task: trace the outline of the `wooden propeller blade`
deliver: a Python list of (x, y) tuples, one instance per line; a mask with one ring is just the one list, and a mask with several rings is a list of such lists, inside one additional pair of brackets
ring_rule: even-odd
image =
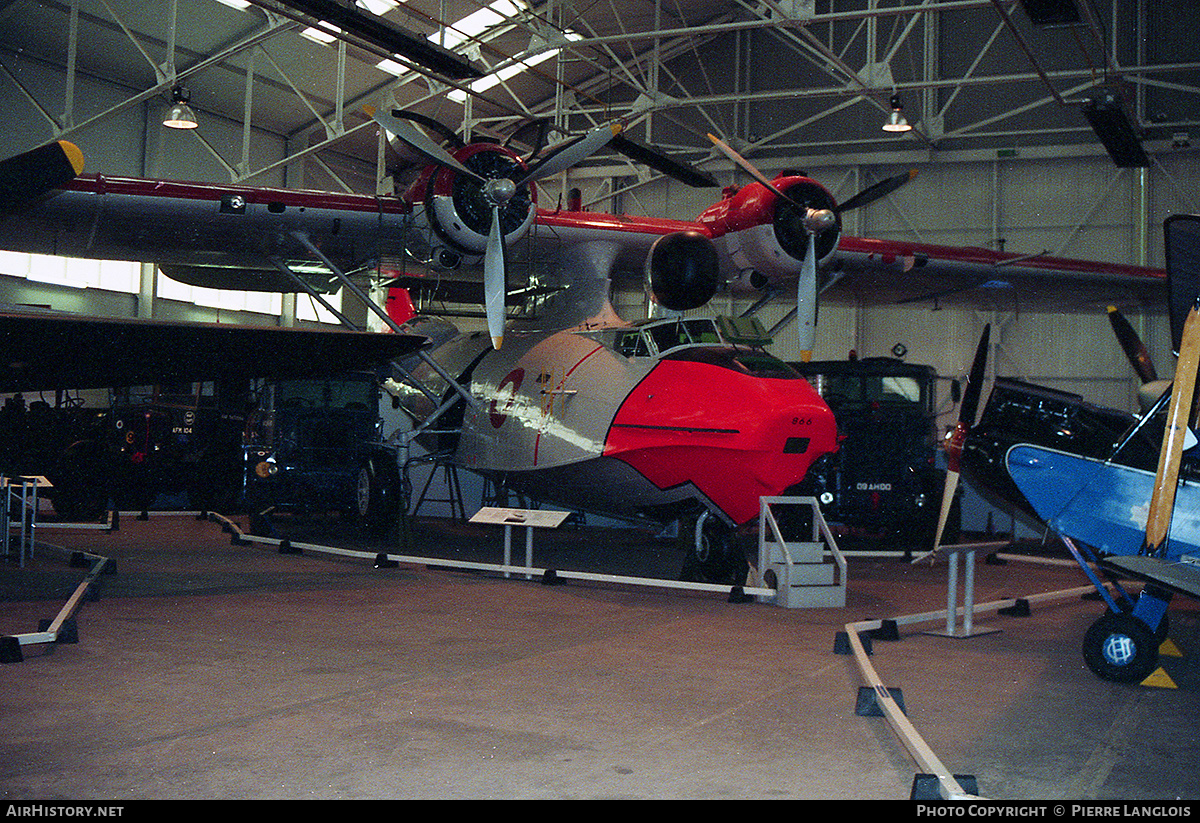
[(990, 341), (990, 323), (985, 326), (976, 350), (972, 366), (967, 378), (967, 385), (964, 390), (960, 404), (959, 421), (969, 429), (974, 424), (982, 389), (982, 385), (986, 377), (986, 370)]
[(959, 479), (962, 453), (969, 430), (974, 424), (985, 376), (990, 342), (990, 324), (986, 324), (980, 338), (967, 379), (968, 383), (960, 402), (959, 419), (952, 436), (946, 447), (947, 471), (937, 529), (935, 535), (934, 550), (939, 547)]
[(1172, 519), (1182, 453), (1188, 431), (1189, 417), (1196, 387), (1197, 369), (1200, 364), (1200, 313), (1194, 305), (1190, 310), (1185, 321), (1164, 434), (1147, 520), (1146, 535), (1142, 553), (1151, 556), (1158, 554), (1165, 546)]
[(945, 480), (942, 502), (933, 547), (935, 551), (940, 547), (952, 502), (958, 485), (959, 471), (948, 471)]

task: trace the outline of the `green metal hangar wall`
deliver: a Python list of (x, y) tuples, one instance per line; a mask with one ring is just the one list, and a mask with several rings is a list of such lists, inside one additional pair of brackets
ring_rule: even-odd
[[(402, 107), (448, 127), (529, 150), (536, 141), (530, 121), (545, 120), (550, 142), (618, 118), (630, 137), (712, 175), (717, 187), (694, 188), (618, 152), (607, 151), (541, 185), (542, 206), (579, 201), (587, 210), (690, 219), (749, 176), (714, 149), (708, 134), (720, 137), (768, 175), (801, 169), (843, 200), (881, 179), (914, 168), (916, 179), (872, 205), (843, 215), (844, 234), (1153, 266), (1163, 265), (1161, 222), (1172, 213), (1200, 211), (1200, 159), (1190, 143), (1200, 137), (1200, 67), (1186, 33), (1200, 23), (1195, 5), (1065, 0), (905, 2), (788, 0), (652, 2), (576, 5), (564, 0), (423, 0), (301, 1), (169, 0), (163, 3), (11, 0), (0, 9), (0, 106), (6, 121), (0, 151), (9, 156), (60, 137), (80, 145), (91, 173), (373, 194), (401, 192), (420, 170), (421, 159), (388, 143), (363, 111), (364, 105)], [(1169, 363), (1169, 332), (1161, 295), (1118, 285), (1007, 281), (1002, 273), (971, 288), (933, 289), (898, 276), (887, 282), (838, 281), (823, 294), (815, 358), (886, 355), (897, 345), (947, 378), (966, 373), (983, 323), (992, 323), (995, 369), (1001, 373), (1079, 393), (1096, 403), (1133, 408), (1137, 383), (1109, 329), (1104, 309), (1116, 304), (1129, 316), (1159, 364)], [(3, 253), (0, 299), (99, 314), (293, 325), (333, 321), (306, 297), (212, 291), (172, 281), (148, 266), (73, 262)], [(642, 285), (633, 273), (616, 281), (615, 307), (630, 320), (650, 311)], [(760, 296), (721, 294), (697, 313), (741, 314)], [(163, 115), (182, 98), (195, 113), (196, 129), (166, 129)], [(441, 299), (425, 306), (483, 326), (477, 307)], [(768, 329), (784, 319), (792, 300), (780, 297), (757, 310)], [(795, 360), (798, 346), (786, 327), (776, 335), (775, 354)], [(354, 299), (338, 303), (357, 324), (372, 320)], [(908, 132), (883, 131), (896, 108), (912, 127)], [(947, 428), (956, 417), (946, 395), (938, 402)], [(1095, 127), (1085, 112), (1099, 105), (1107, 120)], [(1133, 139), (1117, 149), (1109, 137), (1122, 132)]]

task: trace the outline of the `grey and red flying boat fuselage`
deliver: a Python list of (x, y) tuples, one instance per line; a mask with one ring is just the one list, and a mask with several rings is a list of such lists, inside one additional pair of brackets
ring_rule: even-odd
[[(786, 364), (757, 349), (720, 343), (711, 319), (567, 329), (549, 334), (508, 333), (502, 350), (493, 350), (482, 331), (460, 336), (434, 352), (437, 361), (467, 387), (476, 404), (462, 409), (461, 425), (448, 441), (433, 433), (426, 440), (432, 450), (453, 449), (455, 463), (501, 480), (507, 487), (539, 499), (582, 510), (664, 521), (706, 509), (733, 527), (757, 519), (761, 496), (781, 495), (803, 479), (812, 461), (836, 448), (837, 435), (832, 413), (806, 380)], [(432, 412), (432, 400), (416, 392), (406, 395), (405, 405), (417, 420)], [(425, 367), (412, 374), (445, 396), (449, 386)], [(404, 330), (422, 333), (420, 319)]]
[[(617, 338), (630, 334), (624, 320), (600, 312), (613, 327), (518, 333), (499, 351), (491, 351), (486, 336), (457, 371), (485, 411), (465, 410), (458, 462), (483, 473), (503, 473), (510, 484), (543, 498), (598, 511), (669, 516), (672, 511), (705, 508), (738, 526), (758, 516), (758, 496), (781, 493), (801, 480), (812, 461), (835, 447), (836, 432), (831, 413), (803, 378), (764, 352), (724, 345), (714, 337), (673, 351), (620, 349)], [(90, 176), (74, 179), (0, 229), (0, 242), (10, 248), (46, 254), (154, 261), (171, 278), (207, 287), (296, 291), (283, 266), (321, 287), (299, 262), (313, 263), (307, 241), (348, 272), (398, 253), (416, 228), (463, 252), (479, 251), (470, 220), (453, 221), (471, 194), (455, 196), (453, 180), (431, 172), (423, 200)], [(660, 237), (686, 234), (706, 241), (710, 231), (700, 223), (538, 210), (539, 231), (560, 247), (563, 271), (572, 278), (605, 279), (618, 260), (644, 258)], [(453, 352), (437, 351), (436, 358), (454, 373)], [(515, 237), (528, 229), (527, 220), (506, 229)]]

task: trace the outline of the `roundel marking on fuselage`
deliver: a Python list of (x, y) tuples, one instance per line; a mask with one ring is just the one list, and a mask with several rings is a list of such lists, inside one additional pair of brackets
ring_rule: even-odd
[[(497, 388), (497, 395), (490, 404), (489, 416), (493, 427), (499, 429), (508, 418), (507, 412), (512, 408), (516, 395), (522, 384), (525, 372), (523, 368), (516, 368), (503, 378)], [(500, 397), (506, 386), (511, 384), (512, 388), (502, 410), (499, 406)]]

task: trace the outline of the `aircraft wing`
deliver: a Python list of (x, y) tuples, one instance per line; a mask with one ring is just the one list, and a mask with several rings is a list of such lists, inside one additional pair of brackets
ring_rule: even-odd
[[(433, 212), (452, 205), (416, 203), (404, 198), (91, 176), (75, 177), (46, 195), (0, 216), (0, 248), (46, 254), (155, 262), (167, 276), (193, 285), (233, 289), (330, 292), (341, 286), (330, 265), (349, 275), (361, 270), (403, 272), (415, 247), (434, 258), (456, 211), (438, 218)], [(667, 280), (666, 291), (689, 292), (688, 306), (701, 305), (723, 282), (735, 290), (811, 291), (813, 275), (804, 265), (807, 244), (814, 243), (821, 288), (837, 278), (863, 298), (883, 302), (908, 302), (987, 287), (1060, 283), (1164, 287), (1166, 274), (1162, 270), (1115, 264), (841, 235), (840, 220), (818, 227), (802, 214), (839, 214), (840, 208), (817, 181), (793, 176), (771, 188), (755, 182), (730, 194), (692, 220), (538, 209), (528, 232), (544, 255), (565, 261), (570, 273), (602, 277), (641, 276), (648, 270)], [(705, 242), (659, 254), (665, 265), (655, 267), (654, 242), (668, 236), (688, 236)], [(701, 271), (711, 257), (713, 276), (669, 282), (683, 272)], [(471, 282), (470, 273), (438, 270), (445, 280)], [(813, 300), (809, 296), (799, 304), (811, 314)]]
[(281, 378), (336, 374), (359, 368), (373, 367), (427, 345), (427, 339), (421, 336), (328, 329), (262, 327), (89, 317), (59, 313), (0, 309), (0, 392), (109, 387), (230, 378)]
[(1139, 580), (1162, 586), (1190, 597), (1200, 599), (1200, 566), (1193, 557), (1184, 562), (1155, 557), (1135, 556), (1115, 556), (1104, 558), (1104, 563)]
[(1057, 257), (1045, 254), (1023, 255), (976, 247), (962, 247), (844, 236), (826, 267), (826, 271), (844, 276), (860, 294), (873, 292), (881, 299), (909, 302), (935, 299), (943, 295), (980, 289), (992, 289), (1016, 287), (1036, 289), (1045, 284), (1062, 283), (1079, 288), (1089, 285), (1166, 289), (1166, 272), (1161, 269)]
[(0, 217), (0, 248), (42, 254), (155, 263), (172, 279), (204, 287), (294, 293), (305, 290), (284, 269), (300, 276), (308, 286), (322, 293), (340, 288), (327, 264), (332, 263), (348, 274), (403, 252), (412, 207), (399, 199), (312, 191), (273, 189), (89, 175), (71, 179), (49, 194)]
[[(834, 252), (822, 260), (825, 277), (836, 274), (896, 284), (897, 275), (907, 275), (898, 283), (905, 293), (915, 294), (925, 287), (936, 290), (960, 287), (992, 280), (1044, 278), (1165, 287), (1165, 269), (1057, 257), (1046, 254), (1030, 255), (1000, 252), (980, 247), (952, 246), (841, 235)], [(640, 267), (649, 248), (658, 238), (676, 232), (697, 232), (718, 241), (722, 268), (728, 279), (736, 278), (740, 266), (738, 250), (719, 247), (722, 239), (763, 224), (727, 228), (704, 220), (683, 220), (583, 212), (561, 212), (541, 211), (537, 219), (541, 239), (562, 244), (607, 240), (618, 244), (628, 260)], [(790, 273), (781, 270), (772, 280), (775, 285), (793, 284), (799, 275), (798, 263)]]

